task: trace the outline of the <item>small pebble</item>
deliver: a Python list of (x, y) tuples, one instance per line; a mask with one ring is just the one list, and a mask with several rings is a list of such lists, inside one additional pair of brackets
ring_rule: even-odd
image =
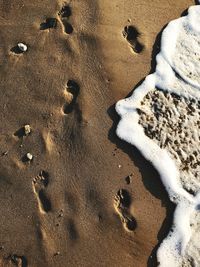
[(31, 129), (30, 125), (25, 125), (24, 128), (24, 132), (26, 136), (30, 134), (31, 133)]
[(33, 159), (33, 155), (31, 153), (27, 153), (26, 156), (29, 161), (31, 161)]
[(8, 151), (6, 151), (2, 153), (2, 156), (6, 156), (8, 153)]

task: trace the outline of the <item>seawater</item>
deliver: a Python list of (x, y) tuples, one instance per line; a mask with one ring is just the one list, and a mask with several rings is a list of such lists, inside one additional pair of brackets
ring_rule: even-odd
[(157, 64), (155, 73), (149, 75), (139, 87), (135, 89), (131, 97), (119, 101), (116, 105), (116, 110), (121, 118), (117, 128), (117, 135), (122, 139), (137, 147), (147, 160), (151, 162), (158, 171), (169, 196), (170, 200), (176, 204), (176, 208), (174, 214), (173, 224), (169, 234), (163, 241), (158, 250), (157, 255), (159, 266), (164, 267), (200, 266), (200, 145), (200, 35), (200, 6), (191, 6), (188, 11), (188, 15), (170, 22), (163, 32), (161, 42), (161, 50), (156, 59)]

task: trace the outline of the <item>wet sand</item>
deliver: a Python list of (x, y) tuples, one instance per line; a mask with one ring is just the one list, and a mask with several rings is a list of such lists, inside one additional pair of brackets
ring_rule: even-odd
[[(161, 242), (169, 230), (173, 208), (155, 170), (144, 159), (137, 150), (116, 137), (115, 130), (119, 119), (114, 109), (115, 102), (129, 94), (133, 89), (148, 73), (153, 71), (155, 66), (155, 56), (159, 49), (160, 30), (171, 20), (178, 17), (194, 2), (189, 0), (173, 1), (129, 1), (87, 0), (67, 2), (68, 9), (62, 11), (63, 1), (15, 1), (7, 0), (0, 3), (0, 120), (0, 215), (0, 266), (32, 266), (37, 267), (50, 266), (156, 266), (155, 255), (157, 245)], [(28, 50), (24, 53), (15, 53), (15, 46), (20, 42), (27, 44)], [(23, 132), (23, 125), (31, 125), (31, 133), (26, 136)], [(30, 161), (26, 160), (26, 153), (31, 153), (34, 158)], [(58, 23), (49, 22), (48, 18), (56, 18)], [(132, 29), (131, 39), (126, 29)]]

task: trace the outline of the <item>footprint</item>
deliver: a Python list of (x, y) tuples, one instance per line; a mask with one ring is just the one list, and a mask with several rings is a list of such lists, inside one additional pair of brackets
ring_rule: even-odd
[(25, 124), (25, 125), (17, 130), (14, 134), (14, 136), (18, 137), (19, 139), (27, 136), (31, 134), (31, 128), (29, 124)]
[(40, 30), (44, 30), (52, 28), (56, 28), (57, 26), (57, 19), (55, 18), (48, 18), (47, 17), (46, 22), (41, 23), (40, 26)]
[(70, 17), (72, 13), (71, 10), (70, 6), (68, 5), (64, 5), (58, 14), (61, 18), (66, 18)]
[(69, 18), (71, 15), (71, 9), (69, 5), (64, 5), (61, 10), (58, 14), (60, 17), (62, 23), (64, 27), (64, 30), (66, 34), (71, 34), (73, 32), (73, 28), (71, 24), (70, 24), (68, 20), (69, 20)]
[(63, 107), (63, 110), (64, 114), (68, 114), (72, 112), (76, 103), (76, 100), (78, 96), (80, 90), (79, 86), (75, 81), (71, 80), (70, 79), (67, 83), (66, 94), (68, 100), (68, 104), (67, 102)]
[(63, 20), (62, 20), (64, 27), (66, 35), (67, 34), (71, 34), (73, 32), (73, 28), (71, 24)]
[(69, 236), (69, 239), (73, 241), (77, 240), (79, 236), (77, 231), (76, 226), (73, 220), (71, 219), (69, 219), (67, 223), (67, 228)]
[(10, 254), (9, 259), (12, 264), (13, 265), (19, 267), (27, 267), (28, 265), (28, 263), (26, 257), (22, 256), (19, 256), (15, 254), (12, 255), (11, 256)]
[(130, 184), (133, 176), (133, 174), (131, 174), (127, 176), (126, 175), (125, 180), (128, 186)]
[(117, 193), (114, 199), (114, 206), (116, 210), (120, 217), (124, 227), (126, 231), (132, 231), (136, 229), (137, 223), (135, 219), (131, 214), (130, 210), (131, 202), (131, 198), (128, 191), (124, 189), (120, 189)]
[(41, 171), (38, 176), (36, 176), (33, 180), (32, 185), (33, 183), (33, 188), (34, 192), (36, 195), (38, 202), (39, 208), (42, 213), (47, 213), (52, 210), (51, 203), (51, 202), (47, 196), (46, 197), (45, 189), (48, 185), (49, 181), (49, 174), (45, 171)]
[(129, 25), (131, 26), (125, 26), (125, 27), (122, 33), (124, 38), (128, 41), (131, 46), (132, 50), (136, 53), (141, 53), (143, 51), (144, 47), (145, 46), (138, 41), (138, 36), (139, 38), (140, 34), (136, 27)]
[(15, 46), (10, 49), (11, 52), (17, 55), (19, 54), (23, 54), (25, 52), (21, 50), (18, 45)]

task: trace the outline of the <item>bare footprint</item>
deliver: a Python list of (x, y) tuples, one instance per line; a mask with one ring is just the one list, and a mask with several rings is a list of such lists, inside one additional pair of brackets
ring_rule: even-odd
[(16, 46), (12, 47), (10, 50), (12, 53), (16, 55), (23, 54), (24, 52), (26, 52), (21, 49), (20, 48), (17, 44)]
[(132, 180), (133, 174), (131, 174), (127, 176), (126, 175), (125, 180), (127, 185), (129, 185), (130, 184)]
[(74, 241), (78, 239), (79, 237), (79, 236), (75, 223), (72, 219), (69, 219), (67, 223), (67, 227), (69, 238), (71, 241)]
[(40, 24), (40, 30), (44, 30), (54, 28), (54, 30), (57, 26), (57, 19), (55, 18), (47, 18), (46, 21)]
[(69, 5), (64, 5), (60, 11), (59, 11), (58, 15), (63, 18), (67, 18), (71, 16), (72, 12), (71, 13), (71, 9)]
[(27, 267), (28, 265), (28, 263), (26, 257), (22, 256), (19, 256), (15, 254), (12, 255), (11, 256), (10, 254), (9, 259), (12, 264), (13, 265), (19, 267)]
[(120, 189), (117, 193), (114, 199), (114, 205), (115, 209), (119, 215), (123, 224), (124, 228), (128, 231), (134, 231), (137, 225), (135, 218), (131, 215), (130, 207), (131, 205), (131, 198), (128, 191), (124, 189)]
[(144, 47), (145, 46), (138, 41), (138, 36), (139, 38), (140, 34), (136, 27), (129, 25), (131, 26), (125, 26), (125, 27), (122, 33), (124, 38), (128, 41), (131, 46), (132, 50), (136, 53), (141, 53), (143, 51)]
[(27, 124), (17, 130), (14, 134), (14, 136), (18, 137), (19, 139), (22, 138), (26, 137), (30, 135), (32, 131), (30, 126), (31, 125)]
[(64, 27), (65, 33), (67, 34), (71, 34), (73, 32), (73, 28), (71, 24), (69, 23), (68, 19), (71, 15), (71, 9), (69, 5), (64, 5), (58, 14), (60, 17), (62, 23)]
[(46, 197), (45, 189), (48, 185), (49, 181), (49, 175), (47, 172), (43, 171), (41, 171), (38, 176), (36, 176), (33, 180), (32, 185), (33, 183), (33, 188), (34, 192), (36, 195), (38, 202), (39, 208), (42, 213), (46, 213), (50, 211), (51, 211), (52, 207), (51, 206), (51, 202), (47, 196)]
[(66, 92), (67, 99), (67, 103), (64, 104), (63, 109), (64, 114), (68, 114), (72, 112), (76, 103), (77, 98), (80, 90), (79, 86), (75, 81), (71, 80), (70, 79), (67, 83)]

